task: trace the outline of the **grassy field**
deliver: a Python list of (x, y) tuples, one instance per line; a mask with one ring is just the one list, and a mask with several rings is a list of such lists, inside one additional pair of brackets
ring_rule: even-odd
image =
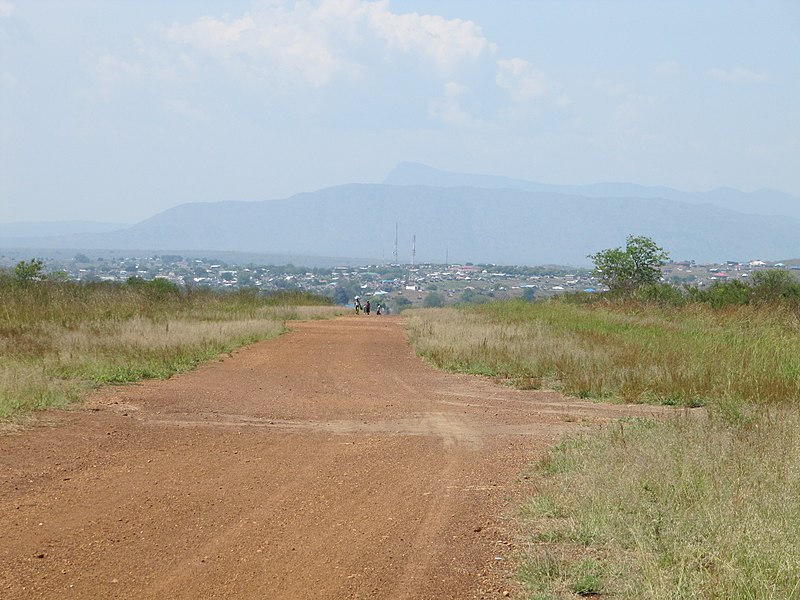
[(18, 282), (0, 278), (0, 418), (8, 418), (26, 411), (55, 406), (64, 406), (81, 398), (88, 389), (107, 383), (123, 383), (146, 378), (162, 378), (194, 368), (200, 363), (243, 345), (278, 335), (285, 331), (287, 320), (329, 317), (342, 310), (315, 296), (289, 293), (266, 297), (250, 292), (228, 294), (199, 290), (180, 290), (164, 282), (134, 281), (128, 284), (96, 284), (82, 285), (66, 282)]
[(562, 442), (534, 471), (532, 495), (519, 511), (528, 542), (519, 576), (532, 598), (568, 598), (593, 594), (623, 598), (800, 598), (800, 323), (797, 312), (782, 305), (716, 308), (690, 303), (674, 308), (627, 302), (582, 304), (553, 301), (540, 303), (513, 302), (406, 313), (410, 337), (418, 353), (440, 368), (499, 377), (522, 388), (554, 388), (574, 396), (611, 401), (644, 402), (707, 407), (701, 414), (677, 410), (672, 420), (628, 420)]
[(643, 402), (687, 406), (713, 405), (737, 410), (753, 404), (800, 400), (800, 320), (797, 313), (778, 307), (739, 306), (718, 310), (698, 304), (667, 308), (641, 304), (620, 306), (575, 304), (558, 301), (535, 303), (513, 300), (460, 309), (442, 309), (414, 314), (408, 318), (410, 337), (419, 354), (440, 368), (505, 378), (522, 388), (554, 388), (576, 397), (639, 403)]

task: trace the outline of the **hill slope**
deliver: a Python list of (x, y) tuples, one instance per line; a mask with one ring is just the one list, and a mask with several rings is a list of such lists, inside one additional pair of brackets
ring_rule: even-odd
[[(694, 259), (702, 261), (743, 260), (753, 258), (776, 260), (800, 255), (800, 219), (745, 215), (706, 204), (697, 205), (662, 199), (612, 198), (599, 199), (559, 193), (473, 187), (401, 186), (377, 184), (350, 184), (297, 195), (286, 199), (257, 202), (229, 202), (180, 205), (117, 233), (49, 238), (50, 247), (174, 250), (218, 250), (348, 257), (359, 256), (388, 261), (392, 258), (396, 222), (399, 227), (399, 261), (410, 262), (412, 235), (416, 235), (417, 261), (466, 261), (508, 264), (588, 264), (587, 254), (624, 243), (625, 236), (632, 233), (651, 236), (676, 259)], [(34, 240), (37, 247), (48, 247), (42, 238)]]

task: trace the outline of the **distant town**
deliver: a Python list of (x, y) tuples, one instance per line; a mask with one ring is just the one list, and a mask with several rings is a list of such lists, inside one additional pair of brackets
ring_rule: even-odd
[[(518, 266), (486, 264), (395, 264), (309, 268), (291, 265), (238, 264), (232, 261), (203, 257), (198, 258), (172, 254), (154, 254), (146, 256), (90, 256), (82, 252), (54, 258), (28, 256), (22, 251), (5, 251), (0, 256), (0, 269), (12, 267), (19, 260), (41, 258), (45, 263), (45, 272), (51, 277), (84, 282), (124, 282), (131, 278), (165, 279), (179, 286), (205, 287), (217, 290), (257, 289), (266, 292), (291, 289), (299, 289), (330, 297), (338, 304), (349, 304), (356, 295), (375, 299), (390, 309), (398, 310), (406, 306), (437, 306), (457, 302), (480, 302), (521, 297), (533, 300), (567, 292), (600, 292), (606, 290), (590, 269), (558, 266)], [(778, 262), (751, 260), (746, 262), (730, 261), (723, 264), (699, 264), (689, 261), (667, 264), (662, 268), (663, 280), (676, 285), (708, 286), (715, 282), (737, 279), (746, 281), (753, 271), (774, 268), (800, 271), (800, 261)]]

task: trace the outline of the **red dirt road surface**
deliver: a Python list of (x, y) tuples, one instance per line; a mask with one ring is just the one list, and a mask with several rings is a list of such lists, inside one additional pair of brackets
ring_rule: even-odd
[(232, 356), (172, 379), (101, 390), (77, 410), (44, 412), (37, 427), (0, 435), (0, 598), (62, 598), (491, 598), (513, 595), (514, 524), (508, 517), (523, 488), (523, 470), (566, 432), (625, 414), (650, 414), (652, 407), (609, 406), (568, 400), (554, 393), (513, 390), (481, 378), (441, 373), (416, 358), (405, 340), (399, 318), (362, 316), (294, 324), (292, 333), (242, 349)]

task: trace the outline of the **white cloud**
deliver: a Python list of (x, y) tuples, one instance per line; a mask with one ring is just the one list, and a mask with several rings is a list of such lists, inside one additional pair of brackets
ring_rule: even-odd
[(366, 3), (369, 7), (369, 26), (374, 33), (391, 47), (406, 52), (416, 52), (434, 61), (440, 68), (449, 69), (458, 65), (461, 61), (478, 59), (485, 52), (495, 52), (497, 47), (484, 37), (480, 28), (474, 22), (457, 19), (446, 19), (437, 15), (420, 15), (416, 13), (398, 14), (390, 12), (388, 0), (373, 3)]
[(465, 96), (470, 90), (465, 86), (456, 82), (451, 81), (446, 83), (444, 87), (444, 94), (430, 103), (428, 114), (429, 118), (442, 121), (447, 124), (457, 126), (473, 126), (479, 124), (463, 107), (461, 103), (461, 98)]
[(543, 73), (539, 71), (529, 62), (521, 58), (514, 58), (506, 60), (497, 60), (499, 69), (496, 78), (497, 85), (507, 90), (510, 94), (513, 101), (519, 103), (525, 103), (530, 102), (547, 94), (551, 87)]
[(287, 78), (304, 80), (313, 85), (322, 86), (339, 73), (357, 74), (357, 67), (343, 58), (336, 57), (328, 43), (326, 32), (320, 29), (311, 21), (298, 18), (297, 13), (303, 8), (299, 4), (294, 15), (289, 17), (281, 11), (257, 18), (248, 14), (241, 18), (221, 20), (207, 16), (187, 25), (174, 25), (164, 30), (165, 37), (172, 42), (193, 47), (202, 54), (210, 56), (234, 70), (246, 69), (264, 76), (275, 72)]
[(0, 0), (0, 18), (8, 18), (12, 15), (15, 10), (15, 4), (9, 0)]
[(736, 67), (731, 69), (714, 68), (707, 70), (707, 74), (713, 78), (723, 82), (737, 84), (753, 84), (762, 83), (768, 80), (767, 74), (740, 67)]
[(191, 47), (235, 69), (245, 66), (260, 73), (277, 75), (285, 79), (301, 80), (315, 86), (323, 86), (338, 77), (358, 78), (364, 67), (355, 52), (369, 51), (369, 44), (377, 45), (379, 51), (415, 55), (442, 70), (449, 72), (465, 61), (474, 60), (495, 49), (474, 22), (413, 13), (398, 14), (391, 11), (388, 1), (346, 0), (321, 0), (317, 2), (269, 2), (238, 18), (218, 18), (207, 16), (188, 24), (173, 24), (163, 30), (165, 38), (171, 42)]
[(236, 51), (242, 44), (247, 33), (254, 29), (254, 21), (250, 16), (226, 22), (205, 16), (188, 25), (173, 25), (165, 30), (166, 37), (174, 42), (193, 45), (209, 54), (221, 57), (228, 55)]

